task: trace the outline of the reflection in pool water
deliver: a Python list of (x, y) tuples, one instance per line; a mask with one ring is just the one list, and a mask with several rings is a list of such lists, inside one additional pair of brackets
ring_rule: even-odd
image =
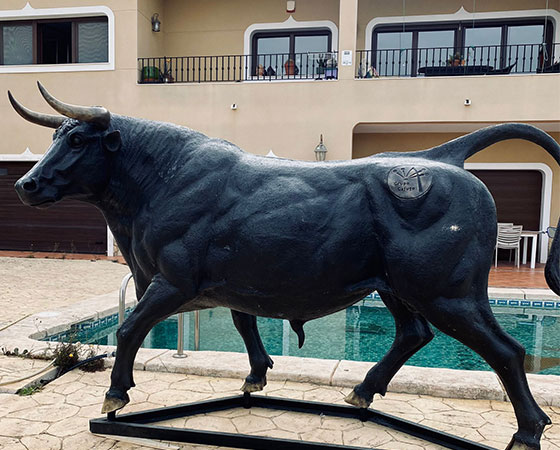
[[(394, 336), (394, 324), (392, 316), (385, 308), (362, 302), (337, 313), (305, 324), (306, 340), (302, 349), (298, 349), (296, 336), (286, 321), (258, 317), (258, 327), (266, 349), (272, 355), (286, 355), (327, 359), (342, 359), (360, 361), (378, 361), (390, 349)], [(554, 316), (558, 311), (539, 311), (535, 314), (522, 314), (500, 313), (500, 308), (495, 308), (496, 317), (504, 329), (522, 343), (527, 352), (525, 364), (527, 372), (560, 375), (560, 317)], [(475, 353), (457, 341), (436, 330), (434, 339), (405, 364), (426, 367), (442, 367), (469, 370), (490, 370), (489, 366)], [(200, 350), (244, 352), (245, 347), (233, 324), (229, 310), (222, 308), (200, 311)], [(177, 349), (177, 317), (175, 316), (155, 326), (145, 340), (142, 347)], [(108, 326), (77, 331), (74, 340), (99, 344), (116, 345), (115, 333), (117, 328), (117, 317), (111, 317)], [(194, 349), (194, 313), (187, 313), (185, 319), (185, 350)]]

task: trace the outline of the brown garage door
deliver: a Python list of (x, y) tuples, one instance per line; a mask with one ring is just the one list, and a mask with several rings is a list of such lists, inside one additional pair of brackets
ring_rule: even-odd
[(86, 203), (69, 200), (65, 200), (47, 209), (41, 210), (23, 205), (19, 199), (14, 189), (14, 183), (32, 167), (34, 163), (24, 162), (0, 162), (0, 249), (7, 250), (66, 252), (105, 254), (107, 246), (106, 225), (102, 214), (94, 207)]
[(540, 225), (542, 182), (542, 173), (534, 170), (471, 170), (471, 172), (485, 183), (495, 200), (497, 209), (498, 222), (511, 222), (522, 225), (524, 230), (531, 230), (535, 231), (540, 229)]

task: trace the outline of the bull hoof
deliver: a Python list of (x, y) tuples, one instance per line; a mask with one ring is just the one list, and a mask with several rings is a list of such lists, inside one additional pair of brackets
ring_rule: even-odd
[(347, 403), (360, 408), (368, 408), (371, 403), (372, 402), (365, 399), (359, 395), (353, 390), (352, 391), (352, 392), (345, 397), (344, 401)]
[(506, 448), (506, 450), (540, 450), (540, 445), (529, 445), (525, 443), (518, 441), (514, 438), (510, 441), (510, 442)]
[(261, 391), (263, 390), (267, 383), (265, 378), (264, 378), (259, 381), (251, 381), (247, 379), (246, 380), (241, 388), (241, 391), (245, 393), (249, 393)]
[(121, 393), (117, 391), (110, 390), (106, 393), (101, 412), (103, 414), (113, 412), (123, 408), (130, 401), (129, 397), (127, 393)]

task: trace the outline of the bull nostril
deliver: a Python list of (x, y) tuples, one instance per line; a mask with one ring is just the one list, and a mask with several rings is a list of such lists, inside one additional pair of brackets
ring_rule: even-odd
[(36, 190), (37, 189), (37, 185), (35, 181), (36, 180), (31, 179), (23, 183), (23, 186), (22, 186), (25, 191), (32, 192)]

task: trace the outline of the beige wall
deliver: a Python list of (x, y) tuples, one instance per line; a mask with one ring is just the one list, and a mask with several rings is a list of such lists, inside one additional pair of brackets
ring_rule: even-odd
[(2, 0), (0, 3), (0, 10), (6, 10), (23, 9), (29, 2), (34, 9), (49, 8), (55, 7), (60, 8), (88, 6), (106, 6), (114, 10), (136, 10), (137, 0), (105, 0), (101, 1), (97, 0), (82, 0), (78, 1), (74, 0)]
[(165, 0), (138, 0), (137, 30), (138, 50), (138, 57), (158, 57), (165, 56), (165, 48), (164, 44), (165, 36), (165, 32), (152, 32), (151, 18), (154, 13), (158, 13), (160, 22), (166, 23), (165, 12)]
[[(159, 56), (186, 56), (243, 54), (244, 31), (251, 25), (257, 23), (270, 23), (283, 22), (289, 18), (290, 14), (286, 12), (286, 0), (248, 0), (242, 1), (220, 0), (160, 0), (163, 4), (163, 14), (159, 11), (162, 21), (162, 34), (164, 38), (164, 53)], [(338, 0), (296, 0), (296, 11), (292, 16), (297, 21), (329, 20), (338, 25)], [(139, 37), (139, 41), (143, 43), (147, 39)], [(145, 56), (140, 52), (145, 48), (139, 48), (139, 56)], [(147, 31), (139, 29), (139, 35)]]
[[(282, 82), (140, 85), (136, 84), (136, 69), (106, 72), (23, 74), (0, 74), (0, 85), (9, 89), (30, 108), (44, 111), (48, 109), (36, 91), (35, 82), (38, 78), (56, 95), (67, 101), (83, 104), (102, 104), (117, 113), (173, 122), (200, 130), (210, 135), (228, 139), (250, 152), (265, 154), (271, 149), (280, 156), (301, 159), (313, 159), (313, 150), (322, 132), (329, 150), (328, 160), (352, 158), (352, 131), (357, 123), (390, 123), (425, 122), (429, 123), (527, 121), (558, 121), (560, 117), (560, 101), (551, 94), (558, 91), (559, 75), (547, 75), (395, 79)], [(19, 153), (29, 146), (37, 153), (46, 145), (27, 132), (9, 133), (0, 149), (0, 153)], [(0, 111), (5, 119), (5, 130), (30, 130), (12, 110), (4, 95), (0, 99)], [(471, 98), (472, 105), (466, 108), (463, 104), (465, 97)], [(239, 105), (236, 111), (229, 109), (232, 103)]]
[[(553, 177), (551, 211), (551, 225), (555, 226), (560, 214), (560, 168), (554, 159), (540, 146), (524, 140), (508, 140), (490, 146), (467, 160), (468, 163), (544, 163), (552, 169)], [(354, 135), (353, 146), (353, 158), (359, 158), (386, 151), (396, 151), (419, 150), (433, 147), (462, 135), (462, 133), (360, 133)], [(550, 133), (556, 141), (560, 143), (560, 132)]]
[[(5, 94), (8, 89), (23, 103), (30, 108), (39, 111), (53, 113), (40, 96), (36, 86), (36, 80), (40, 81), (51, 91), (62, 99), (75, 103), (88, 105), (103, 104), (111, 108), (122, 111), (125, 107), (117, 105), (126, 105), (130, 103), (129, 99), (136, 96), (137, 64), (135, 49), (138, 18), (136, 0), (83, 0), (79, 2), (68, 0), (33, 0), (31, 3), (34, 9), (51, 8), (61, 8), (103, 5), (111, 9), (115, 18), (115, 70), (99, 71), (88, 71), (21, 73), (0, 73), (0, 115), (5, 121), (0, 127), (0, 131), (5, 138), (0, 145), (0, 154), (21, 154), (28, 146), (33, 153), (43, 153), (48, 146), (52, 135), (52, 130), (32, 125), (22, 120), (12, 109)], [(23, 0), (1, 0), (0, 10), (20, 10), (28, 3)]]
[[(524, 10), (542, 9), (544, 14), (546, 4), (546, 0), (486, 0), (477, 2), (460, 0), (437, 1), (415, 0), (407, 0), (405, 5), (404, 16), (450, 14), (456, 13), (462, 6), (467, 12), (482, 12)], [(364, 49), (365, 39), (365, 30), (368, 23), (375, 17), (394, 17), (398, 18), (403, 17), (403, 2), (399, 1), (375, 0), (359, 0), (358, 17), (357, 44), (357, 49)], [(549, 9), (554, 9), (560, 12), (560, 0), (548, 0)], [(477, 7), (473, 11), (473, 4)]]

